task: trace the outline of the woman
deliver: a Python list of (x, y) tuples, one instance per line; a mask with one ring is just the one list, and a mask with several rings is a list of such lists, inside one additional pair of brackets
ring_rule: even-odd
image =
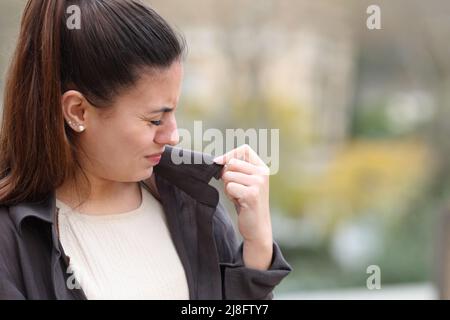
[[(137, 0), (94, 0), (90, 1), (32, 0), (27, 3), (23, 16), (19, 40), (7, 78), (0, 145), (0, 298), (7, 299), (269, 299), (273, 297), (272, 290), (291, 270), (272, 238), (269, 204), (269, 182), (266, 166), (249, 147), (243, 146), (221, 157), (198, 164), (174, 164), (173, 155), (193, 157), (199, 154), (172, 148), (178, 141), (175, 113), (182, 83), (184, 43), (158, 14)], [(239, 245), (230, 218), (219, 201), (218, 192), (208, 183), (213, 177), (224, 180), (226, 195), (236, 204), (239, 229), (244, 241)], [(80, 23), (67, 23), (78, 11)]]

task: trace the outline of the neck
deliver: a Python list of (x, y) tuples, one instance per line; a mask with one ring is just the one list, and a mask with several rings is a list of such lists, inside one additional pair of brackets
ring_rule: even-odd
[[(87, 214), (111, 214), (131, 211), (139, 207), (142, 200), (140, 186), (138, 182), (119, 182), (88, 176), (88, 179), (91, 187), (90, 192), (84, 199), (79, 199), (79, 192), (81, 195), (90, 190), (83, 189), (78, 186), (75, 186), (74, 181), (65, 181), (62, 186), (56, 189), (56, 198), (73, 208), (77, 207), (77, 211)], [(77, 187), (79, 187), (79, 191), (77, 191)]]

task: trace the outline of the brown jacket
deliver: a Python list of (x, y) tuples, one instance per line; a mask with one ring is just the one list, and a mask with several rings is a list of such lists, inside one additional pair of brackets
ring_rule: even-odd
[[(239, 244), (230, 217), (219, 200), (219, 195), (216, 189), (208, 184), (212, 177), (219, 178), (222, 166), (205, 161), (200, 164), (173, 164), (170, 154), (173, 150), (192, 159), (206, 155), (189, 151), (167, 147), (160, 163), (154, 170), (157, 193), (149, 181), (141, 181), (146, 188), (158, 197), (163, 206), (171, 236), (186, 273), (189, 289), (190, 299), (273, 299), (272, 289), (292, 270), (282, 255), (277, 244), (273, 244), (274, 251), (272, 264), (269, 270), (263, 271), (246, 268), (243, 263), (242, 252), (243, 246)], [(69, 289), (68, 283), (73, 283), (71, 274), (67, 272), (69, 259), (64, 253), (58, 237), (55, 219), (56, 205), (55, 192), (52, 192), (40, 202), (27, 202), (8, 207), (0, 205), (0, 299), (87, 299), (82, 289)]]

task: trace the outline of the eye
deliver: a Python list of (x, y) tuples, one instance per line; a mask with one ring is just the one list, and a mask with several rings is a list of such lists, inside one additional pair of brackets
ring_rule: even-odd
[(160, 126), (162, 124), (162, 120), (152, 120), (154, 121), (149, 121), (150, 123), (156, 126)]

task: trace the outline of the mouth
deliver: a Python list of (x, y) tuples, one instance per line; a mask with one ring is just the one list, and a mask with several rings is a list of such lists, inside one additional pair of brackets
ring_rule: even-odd
[(150, 155), (145, 156), (145, 158), (153, 164), (155, 165), (159, 163), (162, 157), (162, 152), (158, 153), (157, 153)]
[(158, 153), (153, 154), (149, 155), (144, 156), (146, 157), (155, 157), (162, 156), (163, 152), (160, 152)]

